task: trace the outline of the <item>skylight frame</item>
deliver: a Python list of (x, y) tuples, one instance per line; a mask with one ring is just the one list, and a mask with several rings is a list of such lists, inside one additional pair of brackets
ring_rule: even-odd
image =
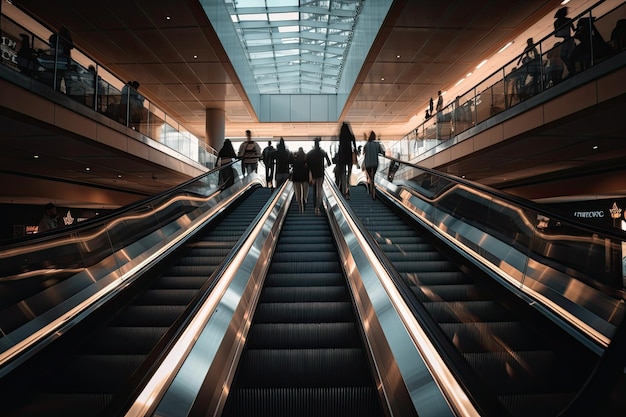
[(257, 86), (262, 94), (336, 94), (340, 83), (343, 67), (364, 0), (224, 0), (237, 34), (238, 34)]

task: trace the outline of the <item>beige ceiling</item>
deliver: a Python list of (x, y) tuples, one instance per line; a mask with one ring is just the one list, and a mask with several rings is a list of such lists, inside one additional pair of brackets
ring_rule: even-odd
[[(197, 0), (81, 1), (69, 0), (12, 1), (50, 28), (69, 27), (76, 46), (123, 80), (140, 80), (142, 93), (200, 138), (205, 136), (205, 109), (223, 109), (226, 117), (225, 137), (241, 138), (245, 129), (251, 129), (255, 137), (311, 138), (315, 136), (330, 137), (337, 134), (339, 123), (259, 123), (231, 64)], [(522, 48), (518, 39), (531, 33), (538, 39), (550, 32), (554, 9), (559, 8), (560, 0), (520, 0), (515, 2), (498, 0), (446, 1), (396, 0), (367, 58), (340, 119), (350, 121), (356, 136), (373, 129), (384, 141), (401, 138), (421, 121), (428, 101), (440, 88), (454, 96), (453, 85), (483, 60), (493, 56), (507, 41), (518, 40), (508, 55), (515, 56)], [(501, 183), (514, 189), (516, 181), (561, 171), (571, 171), (580, 166), (599, 164), (589, 158), (583, 146), (569, 148), (567, 138), (573, 133), (588, 139), (595, 135), (584, 126), (592, 125), (594, 115), (587, 120), (570, 120), (568, 126), (550, 126), (547, 132), (533, 132), (527, 143), (542, 143), (548, 138), (558, 138), (558, 152), (551, 146), (529, 158), (523, 156), (530, 146), (511, 144), (511, 150), (503, 146), (441, 168), (497, 186)], [(67, 172), (67, 180), (148, 194), (153, 193), (181, 180), (180, 174), (134, 160), (131, 166), (142, 175), (121, 185), (112, 183), (113, 174), (126, 168), (118, 155), (102, 166), (111, 170), (101, 177), (74, 178)], [(623, 139), (623, 128), (610, 123), (605, 127), (613, 139)], [(579, 12), (591, 1), (575, 0), (570, 3), (571, 15)], [(64, 158), (58, 158), (60, 164), (50, 171), (63, 176)], [(62, 142), (76, 140), (48, 132), (55, 141)], [(491, 60), (483, 70), (494, 71), (496, 63)], [(589, 186), (583, 190), (571, 190), (571, 194), (590, 193)], [(614, 190), (626, 194), (626, 184)], [(551, 192), (544, 186), (541, 198)], [(26, 135), (21, 135), (23, 144), (28, 144)], [(93, 151), (95, 159), (101, 150)]]

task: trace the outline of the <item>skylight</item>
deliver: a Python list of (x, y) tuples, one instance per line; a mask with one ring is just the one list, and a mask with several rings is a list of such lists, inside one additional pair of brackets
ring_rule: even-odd
[(260, 93), (265, 94), (336, 94), (347, 54), (353, 34), (364, 0), (224, 0), (247, 57)]

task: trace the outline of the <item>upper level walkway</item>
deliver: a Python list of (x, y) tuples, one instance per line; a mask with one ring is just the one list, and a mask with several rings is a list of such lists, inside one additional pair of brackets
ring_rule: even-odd
[[(626, 98), (626, 44), (620, 30), (626, 21), (626, 3), (600, 17), (593, 20), (589, 36), (584, 29), (590, 25), (593, 8), (572, 20), (580, 29), (571, 41), (576, 45), (573, 57), (564, 61), (563, 44), (552, 33), (532, 46), (537, 56), (531, 61), (523, 63), (524, 56), (519, 56), (420, 125), (390, 148), (390, 156), (471, 179), (489, 185), (519, 193), (529, 198), (541, 198), (541, 189), (548, 194), (544, 178), (573, 169), (579, 177), (588, 169), (594, 171), (600, 161), (606, 167), (624, 158), (624, 133), (622, 116)], [(541, 176), (542, 186), (522, 190), (517, 187), (522, 182), (536, 181)]]

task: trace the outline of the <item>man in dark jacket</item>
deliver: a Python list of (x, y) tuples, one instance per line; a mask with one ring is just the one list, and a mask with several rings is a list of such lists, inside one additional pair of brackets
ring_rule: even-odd
[(312, 180), (312, 184), (314, 191), (314, 196), (315, 214), (317, 215), (321, 214), (322, 200), (322, 188), (324, 177), (324, 159), (327, 163), (327, 167), (331, 165), (330, 159), (325, 151), (319, 147), (321, 139), (321, 138), (315, 138), (315, 148), (308, 152), (306, 159), (307, 166), (308, 166), (311, 173)]

